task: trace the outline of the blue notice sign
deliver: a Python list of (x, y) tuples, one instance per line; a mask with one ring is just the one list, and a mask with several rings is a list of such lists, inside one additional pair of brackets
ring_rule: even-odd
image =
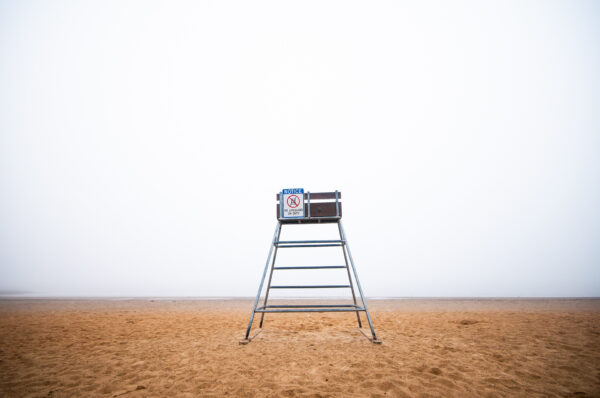
[(281, 196), (281, 203), (283, 206), (282, 218), (304, 218), (304, 188), (293, 188), (291, 189), (283, 189)]

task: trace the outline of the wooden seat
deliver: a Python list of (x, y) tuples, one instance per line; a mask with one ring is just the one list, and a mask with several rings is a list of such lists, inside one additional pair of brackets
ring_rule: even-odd
[(280, 193), (276, 195), (277, 204), (276, 207), (276, 217), (281, 223), (288, 224), (321, 223), (334, 223), (340, 221), (342, 214), (341, 191), (333, 192), (324, 192), (312, 193), (308, 192), (304, 193), (305, 218), (283, 218), (281, 214)]

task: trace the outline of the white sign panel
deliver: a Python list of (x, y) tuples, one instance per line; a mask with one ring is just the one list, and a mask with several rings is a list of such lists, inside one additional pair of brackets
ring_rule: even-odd
[(282, 189), (282, 195), (283, 211), (282, 218), (304, 218), (304, 188), (296, 188), (294, 189)]

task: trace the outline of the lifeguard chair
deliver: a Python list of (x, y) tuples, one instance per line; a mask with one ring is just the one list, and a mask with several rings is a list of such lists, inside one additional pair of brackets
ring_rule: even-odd
[[(374, 329), (346, 236), (341, 222), (342, 214), (341, 191), (311, 193), (299, 188), (297, 189), (285, 189), (277, 194), (277, 223), (267, 259), (253, 307), (245, 338), (240, 343), (245, 344), (250, 342), (249, 336), (256, 313), (261, 313), (260, 328), (263, 324), (265, 313), (325, 312), (356, 312), (358, 325), (362, 332), (361, 312), (365, 313), (371, 332), (370, 341), (377, 344), (382, 343), (376, 336)], [(276, 305), (268, 304), (270, 289), (316, 289), (350, 289), (352, 297), (353, 304), (312, 304)], [(295, 248), (335, 247), (342, 247), (345, 265), (311, 266), (276, 266), (277, 251), (280, 249)], [(348, 279), (348, 285), (271, 285), (273, 271), (300, 270), (314, 270), (316, 269), (345, 269)], [(340, 240), (307, 240), (279, 241), (283, 225), (314, 224), (324, 223), (337, 223)], [(269, 276), (263, 304), (258, 306), (267, 272)], [(352, 276), (353, 274), (360, 297), (360, 304), (357, 300)]]

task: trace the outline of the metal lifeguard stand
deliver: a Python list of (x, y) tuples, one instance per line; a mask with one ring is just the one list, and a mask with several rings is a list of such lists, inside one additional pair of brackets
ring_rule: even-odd
[[(286, 189), (277, 194), (277, 224), (249, 322), (245, 337), (240, 343), (245, 344), (250, 342), (249, 337), (255, 314), (261, 312), (260, 328), (262, 328), (265, 313), (325, 312), (356, 312), (359, 329), (362, 328), (360, 312), (365, 312), (372, 336), (369, 340), (379, 345), (381, 341), (377, 339), (348, 243), (341, 221), (342, 213), (341, 192), (336, 191), (332, 192), (309, 193), (298, 187), (298, 189)], [(271, 289), (324, 289), (337, 288), (349, 288), (352, 294), (353, 304), (307, 305), (268, 305), (269, 293)], [(293, 248), (334, 247), (341, 247), (346, 265), (313, 266), (275, 266), (276, 258), (278, 249)], [(291, 285), (275, 286), (271, 285), (274, 270), (305, 270), (309, 269), (346, 269), (349, 285)], [(337, 223), (340, 240), (309, 240), (279, 241), (283, 225), (316, 224), (322, 223)], [(266, 275), (270, 269), (263, 305), (258, 306)], [(361, 303), (358, 305), (350, 269), (352, 270), (360, 298)]]

